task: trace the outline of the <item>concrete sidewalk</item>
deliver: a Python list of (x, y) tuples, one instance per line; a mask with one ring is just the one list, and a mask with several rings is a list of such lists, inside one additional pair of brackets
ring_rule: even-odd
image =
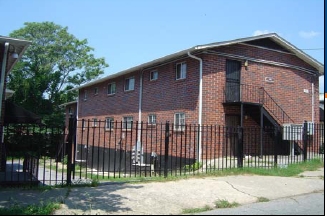
[(324, 191), (324, 168), (315, 171), (305, 172), (296, 177), (285, 177), (263, 176), (249, 175), (218, 177), (196, 178), (166, 182), (136, 183), (138, 184), (122, 183), (116, 183), (104, 185), (100, 185), (97, 187), (78, 187), (53, 189), (44, 191), (36, 190), (31, 190), (9, 189), (1, 190), (0, 201), (0, 207), (7, 207), (15, 203), (20, 204), (34, 204), (47, 201), (47, 200), (63, 202), (61, 209), (55, 211), (55, 215), (105, 215), (177, 215), (182, 213), (183, 209), (190, 208), (199, 208), (207, 205), (213, 207), (216, 200), (223, 199), (233, 203), (233, 201), (243, 204), (255, 203), (259, 197), (264, 197), (270, 200), (299, 195), (315, 192), (320, 192)]

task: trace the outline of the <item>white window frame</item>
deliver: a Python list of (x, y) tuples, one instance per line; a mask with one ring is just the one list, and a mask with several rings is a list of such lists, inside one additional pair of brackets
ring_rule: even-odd
[[(177, 63), (176, 66), (176, 80), (186, 79), (187, 67), (187, 66), (186, 62), (180, 62), (182, 63)], [(179, 71), (180, 68), (180, 73)]]
[(114, 128), (114, 119), (111, 117), (106, 117), (105, 120), (105, 130), (110, 131), (108, 130), (113, 130)]
[(181, 112), (177, 113), (175, 113), (174, 116), (174, 130), (177, 131), (184, 131), (185, 129), (185, 113)]
[(87, 99), (87, 90), (84, 90), (84, 99), (82, 100), (86, 101)]
[(93, 118), (92, 121), (92, 127), (97, 127), (98, 125), (98, 119), (97, 118)]
[(132, 123), (130, 122), (133, 122), (133, 116), (124, 116), (122, 122), (123, 120), (123, 129), (127, 130), (131, 130), (132, 126)]
[(82, 122), (82, 130), (85, 130), (86, 128), (86, 123), (87, 123), (85, 119), (83, 119)]
[(148, 125), (156, 125), (156, 115), (154, 114), (149, 114), (148, 117)]
[(150, 81), (153, 81), (158, 79), (158, 71), (156, 70), (152, 71), (150, 73)]
[[(124, 91), (130, 91), (134, 90), (135, 86), (135, 79), (134, 77), (130, 77), (125, 79), (124, 87)], [(128, 83), (128, 88), (127, 86)]]
[[(110, 95), (114, 95), (116, 92), (116, 83), (114, 82), (110, 83), (109, 82), (107, 89), (107, 94)], [(110, 90), (109, 88), (110, 86)]]

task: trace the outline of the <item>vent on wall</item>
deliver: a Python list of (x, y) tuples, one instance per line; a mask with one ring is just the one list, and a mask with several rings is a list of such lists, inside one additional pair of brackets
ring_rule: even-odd
[(265, 77), (265, 82), (270, 83), (274, 83), (274, 79), (271, 77)]

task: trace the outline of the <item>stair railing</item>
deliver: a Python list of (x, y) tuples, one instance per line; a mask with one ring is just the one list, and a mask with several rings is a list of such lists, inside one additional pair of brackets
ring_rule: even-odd
[(272, 97), (263, 87), (254, 86), (245, 84), (234, 84), (226, 84), (225, 91), (224, 89), (225, 95), (225, 102), (246, 102), (255, 103), (263, 105), (266, 110), (281, 124), (288, 123), (295, 123), (294, 121)]
[(281, 106), (277, 104), (277, 103), (266, 90), (262, 87), (260, 87), (262, 93), (261, 96), (262, 96), (261, 101), (265, 109), (272, 114), (275, 119), (281, 124), (288, 123), (295, 123), (293, 119), (285, 112)]

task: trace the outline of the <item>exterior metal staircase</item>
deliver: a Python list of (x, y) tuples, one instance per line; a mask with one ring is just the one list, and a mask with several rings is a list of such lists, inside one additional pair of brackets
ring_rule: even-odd
[(253, 104), (262, 105), (264, 108), (264, 115), (269, 119), (273, 118), (277, 122), (279, 126), (281, 126), (286, 123), (295, 123), (294, 121), (283, 109), (272, 97), (263, 87), (259, 87), (250, 85), (242, 84), (227, 84), (225, 91), (225, 102), (227, 103), (236, 102)]

